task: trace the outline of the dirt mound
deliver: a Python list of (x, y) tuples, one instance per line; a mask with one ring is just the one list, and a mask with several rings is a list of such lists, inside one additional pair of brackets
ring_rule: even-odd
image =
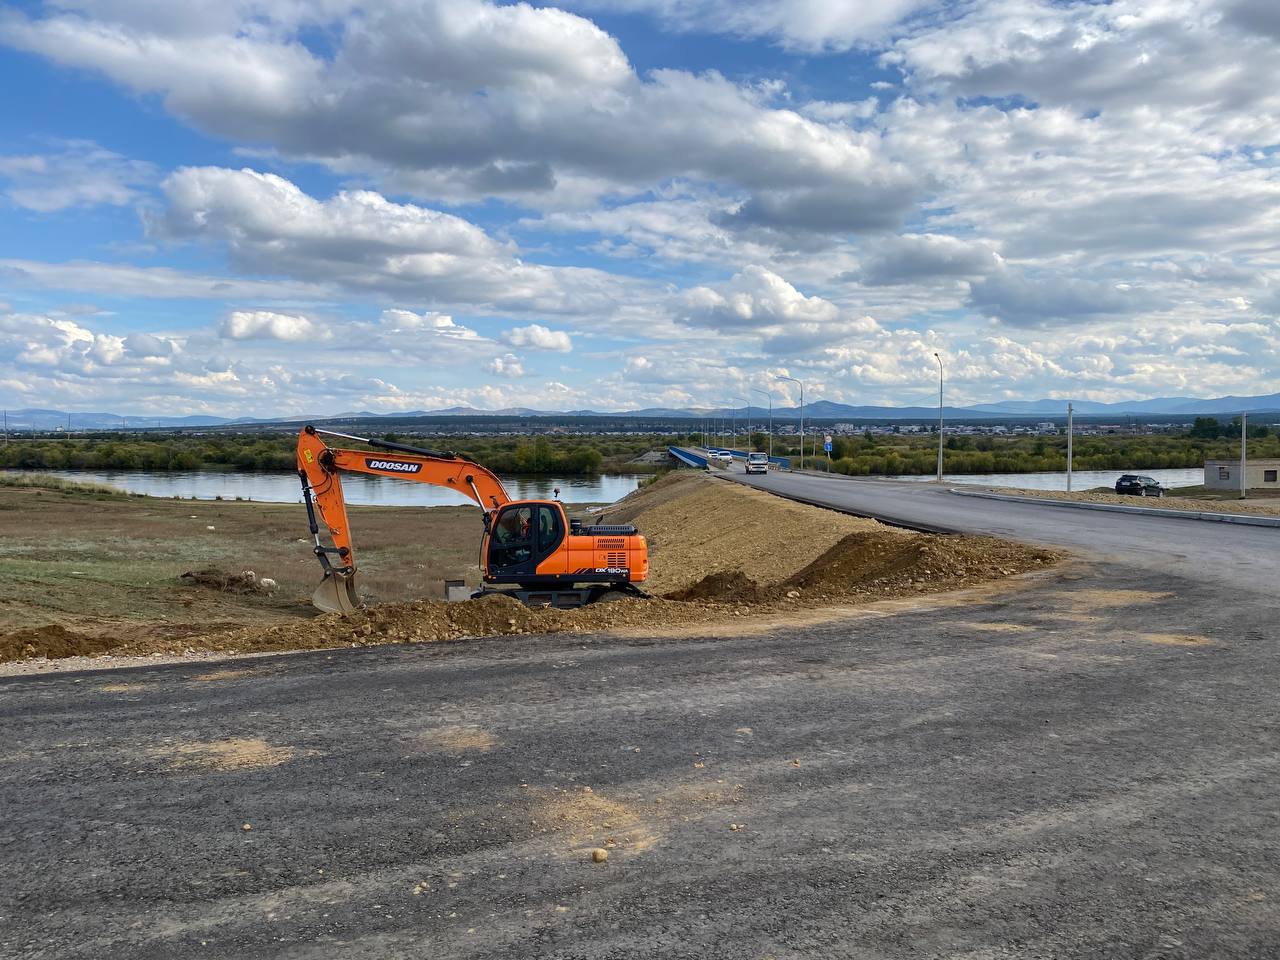
[(644, 589), (663, 597), (692, 586), (714, 574), (736, 572), (761, 585), (778, 584), (802, 569), (850, 533), (888, 529), (875, 522), (805, 505), (695, 472), (675, 472), (630, 496), (606, 516), (607, 522), (633, 522), (646, 537), (650, 552), (650, 577)]
[(52, 659), (74, 656), (91, 656), (107, 652), (118, 645), (114, 638), (99, 636), (88, 636), (75, 633), (58, 624), (50, 624), (45, 626), (25, 628), (0, 634), (0, 662), (43, 657)]
[(895, 530), (874, 525), (878, 528), (848, 534), (806, 567), (781, 582), (761, 585), (738, 571), (716, 571), (689, 586), (663, 595), (665, 600), (764, 605), (801, 599), (831, 601), (885, 597), (971, 585), (1049, 564), (1057, 558), (1054, 552), (988, 538), (958, 536), (938, 537)]
[(985, 537), (957, 536), (937, 536), (897, 532), (892, 536), (873, 531), (849, 535), (800, 572), (785, 582), (780, 588), (836, 596), (863, 593), (872, 590), (889, 592), (919, 587), (933, 590), (995, 579), (1053, 562), (1058, 556), (1052, 551)]
[(740, 571), (719, 571), (708, 575), (691, 585), (664, 595), (664, 599), (680, 601), (714, 600), (721, 602), (736, 601), (757, 602), (767, 591)]

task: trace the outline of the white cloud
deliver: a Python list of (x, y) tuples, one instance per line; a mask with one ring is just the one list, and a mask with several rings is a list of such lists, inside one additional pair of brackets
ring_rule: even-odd
[[(228, 17), (200, 17), (184, 28), (169, 17), (105, 6), (84, 14), (60, 12), (34, 19), (15, 13), (0, 21), (0, 41), (69, 66), (95, 69), (136, 91), (160, 93), (170, 111), (215, 136), (272, 147), (287, 156), (322, 161), (341, 172), (385, 177), (394, 188), (452, 200), (504, 195), (553, 206), (559, 193), (578, 202), (608, 192), (635, 192), (681, 176), (721, 183), (741, 193), (741, 222), (786, 228), (852, 231), (890, 227), (905, 213), (918, 186), (907, 169), (882, 152), (879, 134), (821, 122), (761, 102), (775, 88), (734, 84), (718, 74), (658, 69), (643, 79), (631, 68), (616, 41), (587, 20), (555, 9), (464, 0), (391, 0), (359, 10), (305, 8), (245, 0), (238, 25)], [(298, 40), (301, 29), (327, 28), (336, 48), (330, 57), (314, 53)]]
[(324, 333), (307, 316), (276, 313), (263, 310), (253, 311), (234, 311), (226, 317), (219, 330), (223, 336), (237, 340), (259, 339), (292, 342), (314, 341), (323, 337)]
[(530, 347), (541, 350), (570, 353), (572, 346), (571, 338), (563, 331), (556, 331), (538, 324), (532, 324), (527, 326), (513, 328), (504, 334), (504, 339), (513, 346)]
[(437, 306), (521, 312), (584, 314), (632, 299), (643, 284), (585, 268), (540, 266), (522, 261), (512, 246), (496, 241), (482, 229), (460, 217), (416, 205), (395, 203), (372, 191), (341, 191), (325, 201), (312, 197), (284, 178), (254, 171), (207, 167), (179, 169), (162, 183), (168, 203), (162, 215), (152, 219), (152, 232), (165, 238), (225, 245), (233, 267), (242, 272), (285, 276), (310, 285), (335, 285), (361, 296), (428, 301)]
[(756, 331), (766, 328), (798, 323), (826, 324), (835, 321), (839, 315), (838, 308), (832, 303), (819, 297), (804, 295), (781, 277), (759, 266), (748, 266), (719, 289), (702, 286), (688, 291), (684, 298), (686, 310), (683, 319), (687, 324), (731, 332)]
[(157, 169), (150, 163), (131, 160), (88, 141), (68, 141), (55, 153), (15, 155), (0, 155), (0, 179), (8, 182), (3, 194), (15, 205), (41, 213), (49, 213), (71, 208), (89, 207), (102, 204), (119, 206), (133, 203), (140, 195), (140, 190), (154, 182)]
[[(435, 312), (417, 313), (402, 309), (394, 308), (383, 311), (376, 326), (377, 336), (388, 345), (405, 352), (413, 352), (418, 346), (429, 347), (444, 341), (459, 343), (489, 342), (473, 330), (456, 323), (451, 316)], [(365, 327), (356, 325), (357, 336), (363, 335)]]
[(512, 354), (507, 354), (494, 358), (485, 364), (485, 368), (489, 373), (506, 378), (519, 378), (524, 376), (525, 372), (521, 360)]

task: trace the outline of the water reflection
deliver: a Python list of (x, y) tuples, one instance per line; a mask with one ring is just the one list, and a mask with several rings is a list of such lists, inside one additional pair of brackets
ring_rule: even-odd
[[(154, 473), (135, 471), (42, 471), (36, 472), (65, 478), (72, 481), (107, 485), (132, 493), (161, 497), (233, 500), (237, 498), (268, 502), (301, 502), (300, 480), (290, 474), (228, 473), (199, 471)], [(603, 475), (592, 477), (502, 477), (504, 485), (514, 499), (551, 499), (555, 488), (559, 488), (562, 501), (581, 503), (601, 503), (614, 502), (636, 489), (644, 475)], [(348, 474), (341, 478), (346, 500), (349, 504), (419, 506), (470, 505), (472, 501), (456, 492), (443, 488), (385, 478)]]

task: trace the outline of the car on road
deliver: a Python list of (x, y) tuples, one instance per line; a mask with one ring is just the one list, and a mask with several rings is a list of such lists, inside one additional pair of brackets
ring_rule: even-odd
[(747, 457), (744, 468), (745, 474), (762, 473), (767, 473), (769, 468), (769, 459), (767, 453), (755, 452), (750, 452)]
[(1120, 495), (1129, 495), (1163, 497), (1166, 491), (1157, 480), (1148, 476), (1127, 474), (1120, 477), (1115, 484), (1115, 492)]
[(709, 449), (707, 456), (709, 461), (717, 463), (732, 463), (733, 459), (733, 455), (730, 451), (723, 449)]

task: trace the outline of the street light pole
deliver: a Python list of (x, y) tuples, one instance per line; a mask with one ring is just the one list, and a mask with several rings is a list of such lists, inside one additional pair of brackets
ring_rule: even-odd
[(800, 387), (801, 406), (800, 413), (800, 425), (799, 429), (800, 447), (800, 453), (799, 466), (802, 471), (804, 467), (804, 413), (805, 409), (804, 404), (804, 386), (802, 381), (796, 378), (788, 376), (777, 375), (777, 379), (784, 380), (797, 383)]
[(764, 395), (768, 398), (768, 427), (769, 431), (768, 450), (768, 455), (772, 460), (772, 441), (773, 437), (772, 416), (772, 397), (771, 392), (760, 388), (750, 388), (750, 391), (760, 393)]
[(1073, 404), (1069, 401), (1067, 415), (1067, 479), (1067, 492), (1072, 492), (1073, 456)]
[(937, 481), (940, 485), (943, 481), (943, 431), (944, 427), (943, 416), (944, 409), (943, 400), (943, 362), (939, 354), (935, 351), (934, 355), (939, 365), (939, 432), (937, 466)]
[(750, 450), (750, 404), (748, 398), (738, 397), (733, 397), (732, 400), (741, 400), (745, 406), (745, 415), (747, 430), (747, 436), (748, 442), (746, 446), (749, 453)]
[(1241, 417), (1241, 450), (1240, 473), (1240, 495), (1241, 499), (1247, 499), (1247, 412), (1242, 412)]

